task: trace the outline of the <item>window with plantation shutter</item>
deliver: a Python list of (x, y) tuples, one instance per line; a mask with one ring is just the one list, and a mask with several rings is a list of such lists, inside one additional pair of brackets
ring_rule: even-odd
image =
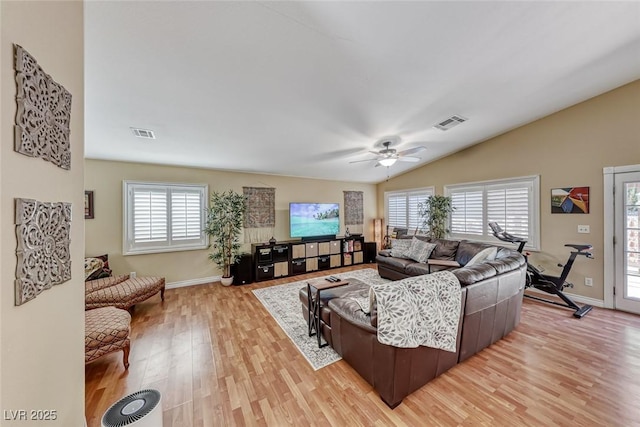
[(527, 248), (534, 250), (539, 249), (539, 176), (533, 176), (501, 180), (445, 186), (445, 194), (451, 197), (454, 211), (451, 215), (450, 230), (452, 238), (482, 241), (496, 243), (496, 239), (488, 226), (488, 222), (497, 222), (505, 230), (511, 234), (527, 239)]
[(208, 244), (206, 236), (203, 232), (207, 202), (208, 186), (202, 185), (151, 183), (123, 181), (124, 213), (124, 242), (123, 253), (127, 255), (149, 253), (199, 249), (205, 249)]
[(422, 221), (418, 215), (418, 205), (423, 202), (434, 193), (433, 187), (426, 188), (388, 192), (385, 193), (385, 217), (387, 226), (392, 227), (406, 228), (409, 230), (414, 231), (421, 226)]

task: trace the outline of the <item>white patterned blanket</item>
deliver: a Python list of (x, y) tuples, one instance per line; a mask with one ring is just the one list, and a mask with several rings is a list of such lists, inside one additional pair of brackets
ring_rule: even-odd
[(430, 274), (413, 277), (393, 282), (370, 286), (377, 302), (377, 334), (379, 342), (397, 347), (414, 348), (420, 345), (441, 349), (452, 352), (456, 352), (456, 340), (461, 307), (461, 288), (458, 279), (450, 271), (441, 271)]

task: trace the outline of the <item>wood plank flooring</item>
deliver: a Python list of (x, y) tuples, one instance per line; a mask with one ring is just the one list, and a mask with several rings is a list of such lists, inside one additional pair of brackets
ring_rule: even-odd
[[(524, 299), (521, 324), (509, 336), (447, 372), (408, 397), (394, 411), (388, 408), (373, 389), (343, 360), (315, 372), (252, 293), (253, 289), (301, 280), (326, 274), (318, 273), (243, 286), (224, 288), (219, 283), (167, 290), (165, 303), (154, 297), (136, 307), (132, 322), (130, 369), (123, 371), (121, 352), (110, 355), (86, 365), (86, 414), (89, 427), (99, 427), (102, 414), (121, 397), (144, 388), (156, 388), (162, 393), (164, 427), (187, 426), (400, 426), (577, 426), (640, 426), (640, 316), (596, 308), (583, 319), (574, 319), (570, 310)], [(372, 266), (343, 267), (338, 273)]]

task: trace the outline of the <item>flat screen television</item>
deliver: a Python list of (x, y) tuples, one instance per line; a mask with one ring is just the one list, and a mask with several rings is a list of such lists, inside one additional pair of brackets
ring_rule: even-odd
[(290, 234), (291, 238), (314, 238), (328, 236), (334, 236), (338, 234), (340, 229), (339, 210), (339, 203), (290, 203)]

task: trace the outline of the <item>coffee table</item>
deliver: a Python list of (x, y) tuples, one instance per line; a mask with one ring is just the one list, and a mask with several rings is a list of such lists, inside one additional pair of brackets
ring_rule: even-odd
[[(310, 337), (316, 334), (319, 348), (325, 347), (328, 343), (322, 343), (321, 322), (321, 300), (320, 295), (321, 291), (343, 286), (350, 284), (348, 280), (342, 279), (338, 282), (332, 282), (325, 279), (327, 278), (320, 278), (318, 279), (312, 279), (307, 282), (308, 332)], [(311, 288), (315, 288), (315, 301), (312, 295)]]

